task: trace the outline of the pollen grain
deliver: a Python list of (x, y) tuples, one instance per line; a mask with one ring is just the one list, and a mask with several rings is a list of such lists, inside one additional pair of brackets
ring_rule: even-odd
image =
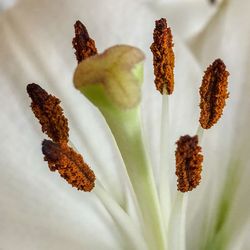
[(49, 140), (44, 140), (42, 143), (42, 151), (44, 155), (44, 160), (48, 162), (48, 165), (51, 171), (58, 171), (63, 178), (70, 184), (80, 190), (87, 192), (91, 191), (95, 185), (95, 174), (90, 168), (84, 161), (81, 155), (77, 153), (71, 148), (66, 144), (58, 144), (53, 142)]
[(211, 128), (218, 121), (222, 115), (226, 103), (226, 99), (230, 96), (227, 90), (228, 86), (228, 79), (229, 73), (226, 69), (224, 62), (220, 59), (216, 59), (206, 70), (204, 75), (200, 89), (200, 110), (201, 108), (200, 114), (200, 118), (199, 120), (202, 128), (207, 129)]
[(150, 48), (153, 54), (153, 60), (155, 80), (155, 84), (157, 89), (162, 94), (166, 94), (171, 95), (174, 89), (174, 74), (175, 56), (173, 50), (173, 39), (170, 27), (167, 26), (166, 18), (162, 18), (155, 22), (155, 27), (153, 35), (153, 42)]
[(27, 85), (27, 91), (29, 95), (32, 100), (31, 107), (34, 114), (39, 121), (42, 127), (42, 131), (46, 133), (53, 141), (63, 143), (68, 143), (68, 133), (69, 131), (67, 118), (63, 115), (63, 110), (60, 106), (60, 100), (54, 96), (49, 94), (42, 88), (37, 84), (33, 83)]
[(95, 41), (90, 38), (87, 30), (85, 26), (78, 20), (75, 24), (74, 26), (75, 30), (75, 36), (72, 41), (73, 46), (75, 50), (76, 60), (77, 58), (78, 63), (88, 58), (97, 54), (97, 50), (95, 45)]
[(201, 148), (198, 144), (198, 135), (192, 137), (188, 135), (179, 137), (181, 138), (176, 142), (177, 146), (176, 153), (175, 151), (176, 163), (177, 186), (179, 191), (183, 192), (187, 192), (193, 190), (200, 182), (201, 178), (202, 164), (203, 160), (203, 156), (201, 153)]

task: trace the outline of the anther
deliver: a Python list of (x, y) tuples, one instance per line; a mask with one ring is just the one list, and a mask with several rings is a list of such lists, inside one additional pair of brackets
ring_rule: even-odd
[(29, 95), (32, 100), (31, 106), (32, 110), (36, 117), (39, 121), (42, 127), (42, 131), (46, 133), (53, 141), (63, 143), (68, 143), (68, 134), (69, 130), (68, 126), (68, 122), (66, 118), (63, 113), (63, 111), (59, 104), (60, 100), (54, 96), (49, 94), (42, 88), (38, 85), (34, 83), (27, 85), (27, 91)]
[(230, 96), (227, 90), (228, 84), (228, 79), (229, 73), (226, 69), (225, 65), (221, 59), (216, 59), (206, 70), (204, 75), (200, 89), (200, 98), (201, 96), (200, 105), (200, 117), (199, 121), (203, 129), (208, 129), (214, 125), (219, 119), (223, 113), (223, 109), (226, 103), (226, 99)]
[(166, 18), (162, 18), (155, 22), (155, 27), (153, 35), (153, 42), (150, 48), (153, 54), (154, 73), (155, 77), (155, 83), (157, 90), (161, 92), (161, 95), (165, 93), (169, 95), (173, 93), (174, 87), (174, 70), (175, 58), (173, 50), (173, 39), (170, 27), (167, 26)]
[(184, 192), (190, 191), (196, 187), (200, 183), (201, 177), (202, 165), (203, 159), (203, 155), (199, 152), (201, 152), (201, 148), (198, 144), (198, 135), (192, 137), (188, 135), (179, 137), (181, 138), (176, 142), (177, 148), (175, 153), (176, 161), (176, 168), (177, 182), (177, 186), (179, 191)]
[(81, 155), (77, 153), (71, 148), (66, 145), (68, 144), (61, 144), (55, 143), (49, 140), (44, 140), (42, 143), (42, 151), (44, 155), (44, 160), (48, 162), (48, 165), (51, 171), (58, 171), (63, 178), (70, 184), (80, 190), (88, 192), (94, 188), (95, 184), (95, 174), (90, 168), (84, 161)]
[(72, 41), (73, 46), (75, 50), (75, 54), (78, 62), (79, 63), (89, 57), (93, 56), (97, 54), (97, 50), (95, 46), (95, 41), (90, 38), (87, 30), (85, 26), (78, 20), (75, 24), (74, 26), (75, 30), (75, 36)]

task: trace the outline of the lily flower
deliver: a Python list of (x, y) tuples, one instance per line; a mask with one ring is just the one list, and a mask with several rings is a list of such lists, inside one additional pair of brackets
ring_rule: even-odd
[[(182, 1), (117, 1), (113, 0), (103, 1), (43, 1), (20, 0), (13, 6), (1, 13), (0, 20), (1, 54), (0, 58), (1, 102), (1, 164), (0, 249), (101, 249), (169, 249), (173, 250), (196, 249), (247, 249), (249, 245), (249, 171), (249, 129), (248, 66), (249, 37), (248, 12), (250, 4), (247, 0), (202, 1), (198, 0)], [(151, 49), (154, 53), (152, 33), (155, 21), (166, 16), (173, 35), (175, 61), (167, 64), (174, 73), (174, 89), (156, 86), (162, 94), (155, 90)], [(201, 119), (199, 105), (204, 109), (204, 102), (200, 102), (199, 87), (202, 99), (206, 91), (205, 84), (218, 62), (221, 68), (224, 64), (230, 73), (229, 84), (230, 98), (226, 100), (226, 106), (221, 113)], [(60, 110), (60, 118), (50, 127), (40, 121), (51, 140), (42, 135), (40, 126), (29, 109), (30, 101), (25, 90), (27, 83), (38, 82), (48, 95), (55, 96), (61, 100), (59, 109), (57, 99), (51, 98), (54, 108), (50, 112)], [(77, 66), (71, 46), (73, 34), (73, 25), (78, 18), (84, 22), (99, 51), (87, 52)], [(66, 163), (57, 155), (76, 157), (83, 167), (83, 182), (78, 177), (70, 183), (68, 171), (57, 169), (71, 185), (90, 193), (71, 188), (59, 175), (51, 174), (43, 160), (41, 147), (52, 171)], [(191, 190), (191, 186), (190, 171), (180, 169), (186, 164), (183, 154), (196, 161), (191, 166), (195, 173), (194, 190), (184, 194), (176, 190), (186, 188)], [(66, 126), (66, 130), (59, 129), (57, 134), (53, 129), (57, 124)], [(142, 63), (144, 59), (144, 84), (142, 85)], [(113, 85), (114, 75), (119, 81), (119, 87)], [(126, 89), (126, 96), (121, 97), (122, 89)], [(138, 114), (138, 107), (141, 103), (141, 118)], [(125, 85), (124, 79), (129, 80), (132, 85)], [(111, 74), (101, 74), (104, 68)], [(209, 129), (212, 120), (218, 122)], [(216, 58), (222, 58), (224, 63), (217, 60), (213, 63)], [(74, 84), (79, 91), (74, 88), (72, 81), (74, 73)], [(203, 157), (202, 172), (199, 167)], [(98, 87), (98, 99), (94, 94)], [(228, 95), (224, 88), (224, 100)], [(61, 162), (56, 166), (52, 160)], [(129, 55), (124, 58), (118, 53)], [(177, 186), (175, 172), (178, 176)], [(114, 44), (129, 44), (120, 46)]]

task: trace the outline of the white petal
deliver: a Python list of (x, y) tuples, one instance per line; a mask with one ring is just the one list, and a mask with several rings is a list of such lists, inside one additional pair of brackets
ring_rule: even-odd
[[(20, 100), (18, 95), (13, 95), (20, 89), (15, 89), (13, 85), (7, 86), (1, 84), (1, 94), (8, 96), (9, 103), (1, 101), (1, 105), (5, 106), (5, 113), (1, 112), (1, 165), (3, 168), (0, 178), (1, 186), (1, 198), (0, 235), (1, 247), (8, 249), (30, 249), (68, 249), (73, 245), (75, 249), (111, 249), (115, 246), (119, 248), (114, 239), (120, 236), (115, 233), (115, 227), (110, 217), (106, 212), (98, 201), (90, 194), (79, 192), (73, 189), (60, 178), (54, 174), (50, 173), (40, 154), (40, 141), (42, 137), (38, 133), (38, 129), (32, 123), (33, 118), (31, 114), (27, 114), (24, 106), (27, 105), (27, 101)], [(100, 235), (97, 240), (95, 236), (98, 231)], [(99, 214), (100, 218), (96, 216)]]
[(0, 11), (6, 10), (6, 9), (11, 7), (15, 4), (16, 0), (1, 0), (0, 3)]
[[(225, 108), (223, 116), (218, 123), (210, 130), (205, 132), (205, 136), (203, 142), (204, 155), (206, 156), (204, 165), (203, 178), (200, 192), (196, 193), (200, 197), (203, 204), (203, 210), (210, 210), (210, 217), (215, 206), (220, 193), (220, 190), (228, 173), (228, 168), (231, 161), (236, 159), (242, 161), (242, 166), (238, 165), (235, 166), (241, 174), (239, 190), (237, 192), (237, 198), (234, 202), (233, 212), (229, 219), (228, 224), (234, 227), (236, 234), (249, 217), (249, 199), (243, 198), (248, 196), (250, 190), (247, 179), (249, 177), (248, 162), (249, 142), (249, 99), (248, 95), (249, 89), (249, 79), (248, 75), (249, 61), (248, 55), (249, 49), (249, 18), (248, 9), (250, 8), (249, 1), (233, 1), (225, 1), (218, 12), (203, 31), (192, 40), (191, 45), (194, 54), (203, 67), (204, 70), (215, 59), (219, 57), (223, 59), (230, 73), (229, 84), (230, 97)], [(211, 182), (206, 182), (204, 178), (208, 178), (214, 183), (211, 187)], [(193, 202), (198, 199), (196, 196)], [(200, 227), (196, 227), (198, 231)]]
[(173, 30), (181, 37), (185, 39), (190, 37), (200, 32), (213, 16), (216, 12), (221, 1), (217, 1), (217, 4), (212, 4), (207, 0), (189, 0), (185, 1), (179, 0), (158, 0), (158, 1), (150, 3), (151, 8), (155, 10), (158, 17), (166, 17)]
[[(49, 172), (47, 166), (42, 160), (40, 144), (43, 137), (40, 131), (39, 125), (31, 113), (29, 106), (30, 101), (25, 91), (26, 84), (34, 81), (62, 100), (62, 105), (69, 120), (71, 131), (71, 139), (102, 181), (111, 195), (120, 203), (124, 202), (123, 176), (120, 157), (108, 130), (103, 120), (95, 109), (72, 87), (72, 73), (76, 64), (71, 43), (73, 32), (73, 25), (76, 19), (81, 19), (88, 27), (91, 35), (95, 38), (100, 49), (122, 40), (125, 35), (124, 31), (130, 32), (132, 25), (126, 26), (126, 18), (119, 18), (124, 9), (131, 10), (134, 14), (138, 14), (134, 7), (140, 3), (132, 3), (112, 1), (107, 2), (93, 1), (85, 2), (75, 1), (73, 6), (71, 1), (21, 1), (17, 6), (7, 11), (0, 17), (1, 41), (0, 73), (1, 87), (1, 107), (5, 108), (1, 115), (1, 165), (6, 167), (1, 175), (1, 215), (0, 219), (1, 227), (1, 246), (6, 248), (17, 249), (68, 249), (73, 245), (75, 249), (120, 249), (126, 242), (119, 233), (112, 219), (93, 196), (75, 191), (55, 174)], [(137, 39), (126, 35), (127, 42)], [(133, 21), (141, 22), (139, 18), (135, 17)], [(102, 13), (105, 8), (107, 13)], [(134, 30), (133, 35), (138, 31)]]

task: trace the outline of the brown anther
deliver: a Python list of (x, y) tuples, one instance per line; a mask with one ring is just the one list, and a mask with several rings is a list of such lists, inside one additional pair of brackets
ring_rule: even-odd
[(74, 26), (75, 30), (75, 36), (72, 41), (73, 46), (76, 51), (75, 52), (76, 57), (78, 62), (79, 63), (89, 57), (93, 56), (97, 54), (97, 50), (95, 46), (95, 41), (90, 38), (86, 28), (78, 19), (75, 24)]
[(228, 79), (229, 73), (226, 69), (225, 65), (221, 59), (216, 59), (206, 70), (204, 75), (200, 89), (200, 98), (201, 96), (200, 105), (200, 117), (199, 121), (203, 129), (208, 129), (214, 125), (219, 119), (223, 113), (223, 109), (226, 103), (226, 99), (230, 96), (227, 90), (228, 84)]
[(178, 182), (177, 186), (179, 191), (184, 192), (190, 191), (196, 187), (200, 183), (201, 177), (202, 165), (203, 159), (203, 155), (199, 153), (201, 152), (201, 148), (198, 144), (198, 135), (192, 137), (188, 135), (179, 137), (181, 138), (176, 142), (177, 148), (175, 153), (176, 161), (176, 168), (177, 182)]
[(157, 90), (161, 92), (161, 94), (166, 94), (171, 95), (174, 89), (174, 70), (175, 58), (173, 50), (173, 44), (172, 39), (173, 39), (170, 27), (167, 27), (167, 23), (165, 18), (161, 18), (155, 22), (155, 27), (153, 35), (153, 42), (150, 48), (153, 54), (153, 63), (154, 67), (155, 83)]
[(44, 155), (44, 160), (48, 162), (48, 165), (51, 171), (58, 171), (63, 178), (70, 184), (80, 190), (88, 192), (94, 188), (95, 184), (95, 174), (90, 168), (84, 161), (81, 155), (77, 153), (71, 148), (66, 145), (68, 144), (58, 144), (53, 142), (49, 140), (44, 140), (42, 143), (42, 151)]
[(34, 83), (27, 85), (27, 91), (29, 95), (32, 100), (31, 106), (32, 110), (36, 117), (39, 121), (42, 127), (42, 131), (46, 133), (53, 141), (61, 143), (68, 143), (68, 134), (69, 130), (68, 126), (68, 122), (65, 116), (63, 115), (63, 111), (59, 104), (61, 100), (49, 94), (42, 88), (38, 85)]

